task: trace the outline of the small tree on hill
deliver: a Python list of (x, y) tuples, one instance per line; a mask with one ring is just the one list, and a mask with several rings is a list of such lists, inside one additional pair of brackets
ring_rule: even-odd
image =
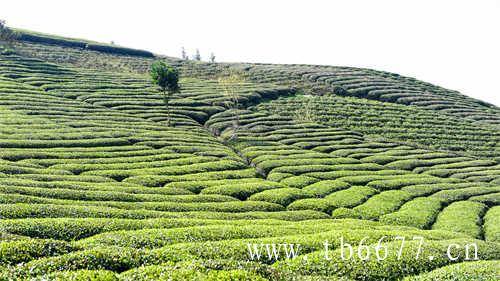
[(150, 75), (153, 83), (160, 87), (163, 95), (163, 99), (166, 106), (167, 112), (167, 124), (170, 125), (170, 111), (169, 104), (172, 94), (173, 94), (179, 91), (179, 87), (178, 83), (179, 77), (179, 73), (177, 69), (169, 65), (162, 61), (155, 61), (151, 66), (150, 71)]
[(210, 54), (210, 62), (213, 63), (215, 62), (215, 58), (216, 58), (213, 52)]
[(232, 123), (233, 129), (232, 134), (230, 140), (235, 138), (240, 125), (239, 106), (239, 94), (241, 93), (245, 79), (243, 75), (234, 71), (229, 70), (226, 75), (218, 79), (218, 83), (221, 88), (225, 98), (226, 98), (225, 103), (226, 107), (232, 111), (233, 117)]
[(193, 60), (200, 61), (201, 61), (201, 57), (199, 49), (196, 49), (196, 51), (194, 55), (193, 56)]
[(315, 103), (313, 97), (312, 97), (308, 95), (303, 97), (303, 100), (302, 107), (297, 108), (293, 113), (293, 118), (297, 121), (303, 123), (310, 123), (317, 122), (319, 121), (316, 114), (314, 113), (317, 111)]
[(184, 47), (182, 47), (181, 50), (181, 55), (183, 60), (188, 60), (188, 56), (187, 55)]
[(0, 51), (5, 48), (8, 49), (12, 46), (12, 44), (16, 39), (18, 35), (16, 35), (18, 34), (6, 26), (5, 21), (0, 19)]

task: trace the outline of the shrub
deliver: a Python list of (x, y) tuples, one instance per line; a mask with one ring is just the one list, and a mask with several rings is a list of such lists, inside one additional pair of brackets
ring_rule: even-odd
[(360, 213), (353, 209), (346, 208), (342, 207), (335, 209), (332, 213), (332, 218), (342, 219), (346, 218), (361, 219), (362, 217)]
[(484, 218), (484, 232), (485, 240), (487, 241), (496, 242), (500, 242), (500, 206), (497, 206), (490, 208), (487, 212)]
[(335, 192), (327, 196), (326, 199), (330, 205), (334, 208), (345, 207), (353, 207), (359, 205), (367, 200), (371, 196), (377, 193), (377, 190), (369, 187), (361, 186), (354, 186), (347, 189)]
[(485, 160), (479, 160), (463, 161), (456, 163), (441, 164), (426, 168), (422, 167), (417, 170), (414, 171), (418, 172), (428, 172), (432, 173), (432, 170), (437, 169), (460, 169), (472, 167), (490, 166), (499, 164), (493, 160), (489, 160), (483, 159)]
[(122, 273), (120, 280), (146, 280), (151, 281), (155, 280), (164, 281), (186, 281), (190, 280), (213, 281), (245, 281), (250, 280), (263, 281), (268, 280), (254, 273), (239, 269), (237, 270), (207, 270), (202, 268), (190, 269), (177, 268), (173, 266), (156, 266), (152, 267), (142, 268), (128, 272)]
[(305, 169), (307, 166), (322, 165), (330, 165), (345, 164), (349, 164), (360, 163), (356, 160), (351, 158), (327, 158), (323, 159), (319, 158), (320, 159), (291, 159), (269, 160), (260, 162), (257, 166), (257, 168), (261, 169), (264, 173), (268, 173), (272, 170), (279, 167), (284, 167), (278, 172), (288, 172), (294, 174), (294, 172), (287, 171), (287, 169), (295, 169), (292, 167), (300, 166), (304, 166)]
[(295, 176), (293, 174), (287, 173), (272, 172), (267, 175), (267, 180), (278, 182), (279, 182), (287, 178)]
[(491, 261), (486, 261), (464, 262), (446, 266), (439, 268), (427, 273), (423, 273), (419, 275), (406, 277), (403, 281), (423, 281), (442, 280), (465, 281), (473, 280), (482, 281), (493, 281), (498, 280), (498, 268), (500, 268), (500, 261), (495, 260)]
[(103, 176), (112, 178), (118, 181), (121, 181), (129, 177), (145, 175), (154, 175), (161, 174), (162, 176), (171, 175), (171, 176), (201, 173), (216, 171), (235, 170), (246, 168), (243, 163), (231, 160), (220, 160), (218, 161), (203, 163), (198, 163), (180, 166), (170, 166), (154, 168), (135, 169), (125, 170), (98, 170), (85, 172), (81, 174), (84, 175)]
[(443, 210), (438, 216), (436, 221), (432, 227), (433, 229), (453, 231), (467, 234), (475, 238), (479, 238), (482, 236), (481, 227), (481, 219), (486, 207), (485, 205), (477, 202), (467, 201), (462, 201), (453, 203), (445, 208)]
[(219, 157), (195, 156), (196, 157), (190, 156), (192, 157), (175, 157), (178, 159), (170, 159), (155, 161), (151, 161), (143, 162), (139, 161), (135, 162), (132, 158), (133, 163), (127, 163), (129, 162), (121, 163), (118, 162), (119, 159), (112, 159), (117, 162), (111, 163), (101, 163), (79, 164), (68, 163), (62, 164), (55, 164), (50, 167), (52, 169), (57, 169), (66, 170), (71, 172), (75, 174), (80, 174), (87, 171), (98, 170), (140, 169), (165, 167), (172, 166), (178, 166), (210, 162), (219, 160)]
[(320, 198), (310, 198), (308, 199), (300, 199), (293, 202), (289, 205), (288, 204), (287, 210), (313, 210), (322, 212), (326, 213), (330, 213), (331, 212), (331, 208), (329, 203), (327, 200)]
[[(147, 219), (137, 220), (133, 219), (103, 218), (46, 218), (38, 219), (29, 218), (23, 219), (4, 220), (0, 221), (0, 229), (9, 233), (36, 238), (49, 238), (68, 241), (77, 240), (95, 235), (99, 233), (122, 230), (131, 230), (165, 228), (165, 229), (203, 225), (223, 224), (230, 225), (234, 225), (253, 224), (252, 220), (231, 220), (195, 219), (184, 218), (168, 219)], [(281, 221), (258, 220), (260, 224), (271, 223), (277, 224)], [(297, 216), (290, 212), (289, 217)]]
[(401, 189), (402, 190), (412, 193), (415, 197), (420, 196), (427, 196), (440, 191), (445, 190), (459, 189), (463, 188), (477, 186), (481, 186), (478, 184), (463, 182), (464, 183), (448, 183), (426, 184), (422, 184), (406, 186)]
[(384, 180), (377, 180), (369, 182), (368, 186), (381, 190), (399, 189), (405, 186), (423, 184), (430, 184), (446, 182), (460, 182), (453, 179), (443, 179), (434, 177), (417, 176), (413, 177), (406, 175), (396, 178)]
[(447, 190), (440, 191), (432, 195), (432, 196), (440, 199), (444, 202), (449, 203), (456, 201), (464, 200), (470, 197), (480, 195), (493, 193), (500, 192), (500, 186), (488, 186), (480, 185), (466, 188)]
[(406, 201), (410, 199), (413, 196), (409, 193), (404, 191), (398, 190), (389, 190), (391, 191), (386, 191), (373, 196), (364, 203), (354, 208), (355, 211), (358, 212), (363, 219), (376, 219), (381, 216), (389, 213), (394, 211)]
[(197, 173), (185, 175), (172, 175), (168, 176), (162, 175), (149, 175), (133, 176), (124, 180), (124, 182), (139, 184), (144, 186), (155, 187), (159, 187), (171, 182), (190, 181), (220, 180), (227, 179), (255, 178), (257, 175), (255, 169), (247, 168), (248, 169), (230, 170), (214, 171)]
[(214, 186), (227, 185), (233, 184), (238, 185), (238, 184), (257, 183), (266, 184), (266, 181), (264, 179), (256, 178), (243, 178), (241, 179), (230, 179), (212, 180), (208, 180), (202, 181), (204, 180), (190, 181), (181, 181), (168, 183), (163, 187), (166, 189), (176, 189), (178, 188), (188, 190), (195, 193), (200, 193), (203, 189)]
[(356, 180), (361, 179), (361, 181), (366, 183), (373, 179), (370, 177), (375, 177), (375, 179), (380, 178), (384, 176), (393, 176), (406, 174), (411, 173), (407, 171), (393, 170), (364, 171), (362, 170), (338, 170), (340, 171), (320, 172), (314, 172), (303, 174), (304, 175), (313, 177), (324, 180), (332, 180), (346, 177), (346, 179), (352, 178), (352, 182), (356, 182)]
[(315, 178), (304, 176), (292, 176), (284, 179), (280, 181), (280, 183), (290, 187), (297, 188), (302, 188), (313, 183), (319, 181)]
[[(486, 243), (479, 240), (459, 239), (456, 240), (426, 241), (425, 248), (425, 256), (416, 260), (415, 257), (418, 247), (419, 241), (406, 241), (404, 249), (400, 258), (398, 258), (398, 251), (393, 251), (389, 250), (387, 258), (380, 261), (375, 258), (371, 258), (368, 260), (362, 260), (356, 257), (346, 260), (341, 259), (340, 249), (330, 252), (329, 255), (333, 260), (326, 260), (324, 251), (319, 251), (308, 254), (307, 260), (300, 257), (295, 259), (280, 261), (273, 265), (277, 270), (290, 276), (297, 274), (312, 275), (321, 275), (335, 277), (346, 277), (357, 280), (397, 280), (404, 276), (413, 275), (432, 270), (449, 264), (452, 262), (446, 255), (446, 250), (451, 243), (456, 243), (461, 245), (465, 245), (473, 242), (478, 244), (480, 260), (494, 259), (498, 256), (500, 248), (496, 245), (492, 243)], [(386, 244), (391, 249), (399, 249), (401, 242), (396, 241)], [(376, 244), (373, 241), (369, 248), (371, 253), (375, 253)], [(434, 258), (431, 262), (427, 257), (432, 255)], [(353, 247), (354, 253), (357, 253), (357, 247)], [(462, 260), (464, 255), (459, 259)]]
[(487, 205), (488, 206), (496, 206), (500, 205), (500, 193), (494, 193), (490, 194), (482, 195), (470, 197), (469, 200), (482, 203)]
[(175, 263), (173, 262), (166, 262), (159, 265), (153, 265), (137, 268), (124, 272), (120, 276), (120, 280), (158, 280), (159, 277), (165, 276), (171, 278), (170, 275), (172, 271), (183, 270), (190, 270), (197, 271), (200, 273), (223, 270), (228, 271), (236, 269), (243, 269), (248, 273), (254, 273), (256, 276), (249, 279), (243, 279), (246, 280), (253, 280), (258, 275), (269, 276), (275, 273), (269, 266), (261, 263), (248, 261), (229, 259), (211, 259), (209, 260), (189, 260)]
[[(283, 206), (269, 203), (250, 201), (250, 205), (255, 207), (256, 211), (230, 212), (192, 211), (178, 212), (163, 212), (140, 209), (136, 210), (124, 210), (115, 208), (86, 206), (72, 206), (45, 204), (0, 204), (0, 218), (5, 219), (32, 218), (59, 218), (63, 217), (84, 218), (118, 218), (133, 219), (156, 218), (181, 218), (204, 219), (277, 219), (294, 221), (299, 220), (316, 219), (328, 217), (326, 214), (313, 211), (304, 211), (282, 212)], [(268, 208), (262, 208), (263, 205), (275, 208), (270, 213)]]
[(14, 264), (25, 262), (39, 258), (44, 257), (64, 254), (72, 251), (76, 249), (67, 242), (51, 240), (25, 239), (17, 241), (0, 242), (0, 265), (4, 266)]
[(34, 277), (60, 271), (60, 272), (84, 269), (89, 270), (108, 270), (117, 272), (121, 272), (141, 265), (144, 255), (143, 251), (130, 248), (108, 247), (104, 248), (96, 248), (89, 250), (73, 252), (59, 256), (43, 258), (8, 268), (0, 273), (0, 278), (16, 280), (23, 279), (30, 279)]
[(423, 229), (429, 228), (436, 218), (441, 208), (441, 202), (438, 198), (426, 197), (420, 197), (406, 203), (396, 212), (384, 215), (378, 219), (382, 222), (388, 224), (402, 225), (411, 226)]
[(203, 202), (213, 202), (236, 201), (232, 197), (220, 195), (171, 195), (149, 194), (133, 194), (124, 192), (102, 191), (89, 191), (58, 188), (47, 188), (21, 187), (9, 187), (0, 184), (0, 192), (5, 193), (20, 194), (24, 195), (42, 197), (71, 200), (92, 201), (103, 201), (140, 202), (176, 202), (180, 203)]
[(52, 273), (44, 275), (40, 277), (31, 279), (31, 280), (36, 281), (43, 281), (47, 280), (60, 281), (117, 281), (119, 280), (115, 272), (104, 270), (77, 270), (75, 271), (65, 271)]
[(327, 230), (330, 226), (328, 223), (311, 225), (307, 228), (303, 227), (300, 223), (292, 224), (287, 224), (282, 227), (278, 225), (266, 224), (260, 224), (257, 220), (253, 224), (241, 225), (207, 225), (169, 229), (146, 229), (138, 230), (118, 231), (103, 233), (84, 239), (77, 241), (76, 245), (83, 248), (91, 248), (105, 245), (136, 248), (157, 248), (172, 244), (181, 243), (187, 243), (207, 241), (227, 240), (248, 238), (269, 237), (273, 237), (296, 234), (302, 234), (313, 233), (322, 230)]
[(305, 194), (311, 197), (324, 197), (333, 192), (340, 190), (345, 189), (349, 187), (349, 184), (346, 183), (338, 180), (328, 180), (324, 181), (320, 181), (313, 184), (307, 186), (302, 189), (304, 193)]
[(280, 188), (276, 189), (266, 190), (255, 194), (250, 197), (249, 200), (259, 201), (263, 201), (272, 203), (279, 204), (285, 207), (296, 200), (308, 197), (301, 189), (293, 188)]
[(218, 194), (231, 196), (239, 199), (244, 200), (249, 197), (253, 194), (261, 192), (265, 190), (282, 188), (285, 186), (277, 182), (265, 181), (261, 181), (263, 182), (258, 182), (226, 184), (214, 186), (207, 187), (200, 192), (203, 194)]
[(351, 176), (344, 176), (337, 178), (340, 180), (352, 185), (367, 185), (369, 182), (376, 181), (382, 182), (384, 180), (388, 180), (399, 177), (400, 176), (394, 176), (390, 175), (388, 176), (384, 175), (370, 174), (367, 175), (361, 171), (358, 171), (355, 175)]

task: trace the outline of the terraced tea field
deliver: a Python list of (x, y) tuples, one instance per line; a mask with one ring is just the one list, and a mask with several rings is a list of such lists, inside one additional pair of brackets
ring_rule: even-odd
[[(181, 91), (171, 100), (172, 121), (168, 124), (162, 96), (145, 73), (153, 59), (140, 51), (85, 47), (58, 37), (56, 42), (38, 39), (17, 44), (15, 53), (0, 54), (0, 280), (429, 280), (498, 280), (500, 276), (500, 108), (440, 87), (398, 75), (373, 70), (326, 66), (192, 63), (172, 58), (162, 58), (181, 69)], [(228, 70), (241, 72), (247, 79), (236, 86), (239, 108), (231, 108), (217, 79)], [(296, 258), (287, 258), (287, 246), (298, 245)], [(264, 250), (259, 260), (251, 254), (252, 245)], [(269, 256), (264, 249), (272, 244), (282, 246)], [(352, 257), (346, 260), (347, 242), (352, 248)]]

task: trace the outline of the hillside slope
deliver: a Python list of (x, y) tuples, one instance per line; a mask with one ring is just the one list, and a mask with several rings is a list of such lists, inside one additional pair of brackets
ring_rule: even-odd
[[(217, 280), (330, 280), (396, 280), (406, 276), (456, 274), (464, 277), (475, 272), (495, 281), (500, 258), (500, 109), (450, 90), (399, 75), (367, 69), (301, 65), (229, 64), (191, 62), (161, 57), (181, 69), (181, 91), (172, 102), (173, 119), (169, 127), (161, 96), (151, 84), (146, 72), (154, 58), (121, 51), (81, 47), (78, 40), (69, 40), (72, 45), (39, 35), (38, 41), (30, 40), (16, 44), (14, 53), (0, 54), (0, 225), (2, 249), (0, 279), (66, 279), (79, 277), (94, 280), (154, 280), (162, 278)], [(322, 243), (329, 239), (332, 248), (339, 248), (340, 237), (353, 245), (375, 245), (384, 236), (393, 248), (397, 246), (396, 236), (405, 236), (409, 244), (400, 257), (392, 250), (384, 260), (342, 260), (335, 249), (333, 261), (323, 259)], [(247, 243), (281, 243), (301, 245), (300, 257), (290, 260), (283, 256), (250, 261)], [(238, 109), (230, 109), (217, 78), (236, 71), (248, 79), (237, 87)], [(468, 262), (463, 255), (455, 262), (446, 257), (446, 249), (452, 243), (477, 243), (481, 262)], [(415, 261), (416, 241), (411, 241), (414, 235), (425, 238), (424, 259)], [(461, 261), (460, 267), (449, 265)]]

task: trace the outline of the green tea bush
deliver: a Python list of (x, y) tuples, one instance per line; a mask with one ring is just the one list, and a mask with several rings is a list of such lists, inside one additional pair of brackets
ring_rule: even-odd
[(487, 241), (496, 242), (500, 242), (500, 206), (496, 206), (489, 209), (484, 217), (484, 232), (485, 240)]
[(112, 178), (118, 181), (121, 181), (126, 178), (134, 176), (151, 175), (155, 175), (160, 174), (164, 176), (169, 175), (180, 175), (200, 173), (216, 171), (235, 170), (245, 168), (244, 164), (240, 162), (229, 160), (219, 160), (214, 162), (190, 164), (190, 165), (166, 167), (152, 168), (121, 170), (96, 170), (84, 172), (81, 174), (84, 175), (103, 176)]
[(274, 209), (271, 213), (261, 206), (263, 205), (277, 207), (282, 211), (283, 206), (264, 202), (254, 202), (257, 211), (237, 212), (223, 212), (219, 211), (215, 212), (206, 211), (164, 212), (140, 209), (136, 210), (127, 210), (105, 207), (83, 206), (72, 206), (45, 204), (37, 204), (33, 205), (27, 204), (0, 204), (0, 218), (5, 219), (34, 218), (59, 218), (63, 217), (84, 218), (115, 218), (134, 219), (157, 218), (182, 218), (205, 219), (278, 219), (295, 221), (300, 220), (315, 219), (329, 217), (326, 214), (313, 211), (304, 211), (284, 212)]
[(90, 250), (78, 251), (73, 252), (59, 256), (43, 258), (20, 264), (7, 268), (0, 272), (0, 278), (17, 280), (22, 279), (30, 279), (34, 277), (56, 272), (69, 271), (73, 271), (82, 269), (91, 270), (108, 270), (117, 272), (121, 272), (141, 265), (144, 255), (143, 251), (130, 248), (121, 248), (112, 246), (104, 248), (95, 248)]
[(430, 184), (446, 182), (459, 182), (452, 179), (443, 179), (435, 177), (431, 177), (419, 176), (416, 175), (412, 177), (407, 175), (405, 175), (398, 178), (383, 180), (377, 180), (369, 182), (368, 186), (381, 190), (398, 189), (407, 186), (411, 185), (426, 184)]
[(109, 163), (73, 164), (59, 164), (53, 165), (49, 168), (54, 169), (66, 170), (76, 174), (80, 174), (84, 172), (95, 170), (106, 170), (129, 169), (139, 169), (152, 168), (172, 166), (178, 166), (210, 162), (218, 160), (218, 158), (216, 157), (196, 156), (198, 157), (176, 157), (176, 159), (171, 159), (155, 161), (139, 162), (139, 161), (131, 163), (120, 163), (117, 161), (113, 163)]
[(415, 172), (421, 173), (422, 172), (430, 172), (435, 169), (451, 169), (475, 167), (486, 166), (497, 165), (499, 164), (495, 161), (491, 160), (473, 160), (469, 161), (464, 161), (456, 163), (443, 164), (435, 165), (431, 167), (425, 168), (424, 167), (416, 169)]
[(485, 205), (477, 202), (467, 201), (459, 201), (461, 202), (456, 202), (444, 208), (442, 212), (438, 216), (435, 223), (432, 227), (433, 229), (453, 231), (467, 234), (474, 238), (478, 238), (482, 237), (481, 223), (481, 219), (486, 209)]
[(457, 157), (451, 158), (452, 157), (448, 158), (424, 159), (412, 159), (398, 160), (385, 165), (388, 168), (392, 169), (413, 170), (418, 173), (426, 170), (428, 166), (440, 166), (446, 164), (454, 163), (464, 161), (470, 160), (472, 158), (464, 157)]
[(313, 184), (307, 186), (302, 189), (304, 193), (305, 194), (311, 197), (324, 197), (336, 191), (349, 188), (349, 184), (346, 183), (338, 180), (327, 180), (323, 181), (320, 181)]
[(394, 179), (400, 178), (402, 176), (396, 175), (387, 175), (367, 174), (362, 172), (364, 171), (356, 171), (358, 172), (354, 175), (350, 176), (351, 175), (343, 176), (336, 179), (338, 179), (352, 185), (366, 185), (371, 182), (375, 181), (379, 181), (376, 183), (382, 183), (389, 180)]
[(210, 187), (222, 185), (239, 184), (255, 183), (259, 183), (266, 184), (266, 182), (264, 179), (256, 178), (242, 178), (240, 179), (228, 179), (214, 180), (184, 181), (172, 182), (168, 183), (163, 187), (166, 189), (178, 189), (178, 188), (187, 190), (194, 193), (200, 193), (204, 189)]
[(364, 182), (366, 183), (371, 180), (370, 176), (376, 176), (380, 177), (387, 176), (393, 176), (402, 175), (411, 173), (407, 171), (395, 170), (383, 170), (371, 171), (349, 170), (338, 170), (340, 171), (320, 172), (313, 172), (304, 174), (305, 176), (309, 176), (324, 180), (332, 180), (345, 177), (347, 179), (351, 177), (355, 183), (356, 178), (360, 175), (366, 175), (360, 177), (366, 177), (370, 179)]
[(364, 203), (354, 208), (355, 211), (358, 212), (363, 219), (376, 219), (385, 214), (391, 213), (399, 207), (406, 201), (412, 198), (411, 194), (407, 192), (399, 190), (391, 190), (389, 191), (385, 191), (373, 196)]
[[(174, 263), (176, 262), (166, 262), (159, 265), (155, 265), (145, 266), (127, 271), (120, 274), (120, 280), (157, 280), (163, 276), (170, 278), (173, 271), (188, 270), (197, 271), (200, 275), (204, 272), (219, 271), (232, 271), (236, 269), (242, 269), (248, 274), (252, 273), (256, 275), (242, 280), (254, 280), (258, 275), (267, 277), (275, 274), (275, 271), (267, 265), (256, 262), (251, 262), (242, 260), (224, 259), (208, 259), (204, 260), (190, 260)], [(219, 275), (217, 280), (225, 280), (222, 275)], [(205, 277), (196, 277), (200, 279)]]
[(436, 197), (440, 199), (444, 202), (449, 203), (456, 201), (464, 200), (474, 196), (493, 193), (500, 192), (500, 186), (485, 186), (483, 184), (476, 186), (472, 185), (472, 187), (458, 189), (448, 190), (444, 190), (433, 194), (432, 197)]
[(275, 182), (279, 182), (287, 178), (295, 176), (293, 174), (287, 173), (272, 172), (267, 175), (267, 180), (273, 181)]
[(330, 213), (331, 211), (331, 207), (329, 203), (326, 199), (320, 198), (310, 198), (306, 199), (300, 199), (293, 202), (287, 206), (287, 210), (313, 210), (322, 212), (326, 213)]
[(279, 183), (268, 181), (261, 181), (263, 182), (258, 182), (226, 184), (208, 187), (202, 190), (200, 194), (215, 194), (226, 195), (243, 200), (244, 200), (254, 194), (267, 190), (275, 189), (284, 188), (285, 186)]
[[(323, 159), (319, 158), (320, 159), (291, 159), (273, 160), (263, 161), (256, 166), (260, 170), (267, 174), (272, 170), (279, 167), (288, 167), (280, 169), (280, 172), (287, 172), (287, 168), (290, 169), (297, 166), (301, 166), (308, 165), (304, 167), (318, 165), (332, 165), (345, 164), (349, 164), (360, 163), (356, 160), (351, 158), (327, 158)], [(293, 174), (293, 172), (289, 172)]]
[(426, 184), (422, 184), (406, 186), (400, 189), (411, 193), (415, 196), (428, 196), (443, 190), (449, 190), (458, 189), (477, 186), (481, 186), (481, 184), (477, 184), (471, 183), (464, 182), (460, 183), (448, 183)]
[(280, 183), (290, 187), (297, 188), (302, 188), (318, 181), (316, 178), (314, 178), (306, 176), (292, 176), (284, 179), (280, 181)]
[[(124, 230), (155, 229), (165, 229), (203, 225), (223, 224), (230, 225), (241, 225), (255, 223), (250, 220), (231, 220), (195, 219), (184, 218), (170, 219), (147, 219), (137, 220), (133, 219), (101, 218), (46, 218), (38, 219), (28, 218), (24, 219), (4, 220), (0, 221), (0, 229), (9, 233), (36, 238), (49, 238), (68, 241), (77, 240), (105, 232)], [(259, 219), (259, 224), (285, 224), (287, 221), (275, 220), (267, 220)], [(289, 216), (293, 216), (292, 212)]]
[(423, 273), (419, 275), (406, 277), (402, 280), (406, 281), (422, 281), (443, 280), (466, 281), (470, 280), (485, 281), (493, 281), (498, 280), (499, 276), (500, 261), (495, 260), (491, 261), (486, 261), (464, 262), (450, 265), (439, 268), (427, 273)]
[(60, 199), (98, 201), (111, 201), (134, 202), (139, 202), (143, 201), (148, 202), (182, 202), (186, 203), (197, 202), (215, 202), (234, 201), (235, 199), (229, 196), (215, 195), (171, 195), (149, 194), (133, 194), (121, 192), (103, 191), (80, 191), (71, 189), (47, 188), (19, 187), (8, 187), (0, 184), (0, 192), (5, 193), (21, 194), (31, 196), (43, 197)]
[(256, 220), (253, 224), (245, 225), (207, 225), (170, 229), (151, 229), (120, 231), (109, 232), (100, 234), (84, 239), (77, 241), (75, 244), (82, 248), (90, 248), (108, 245), (115, 246), (137, 248), (157, 248), (172, 244), (181, 243), (224, 240), (249, 238), (268, 237), (276, 237), (285, 235), (314, 233), (321, 230), (325, 231), (331, 226), (328, 224), (320, 224), (306, 228), (299, 224), (288, 224), (283, 227), (276, 225), (259, 224)]
[(67, 242), (52, 240), (24, 239), (23, 240), (15, 241), (0, 242), (0, 263), (2, 266), (26, 262), (39, 258), (64, 254), (76, 250), (73, 246)]
[(146, 280), (151, 281), (156, 280), (171, 281), (186, 281), (190, 280), (211, 281), (246, 281), (250, 280), (263, 281), (268, 280), (257, 274), (240, 269), (224, 270), (210, 270), (202, 268), (190, 269), (177, 268), (173, 266), (153, 266), (151, 267), (146, 267), (131, 271), (122, 273), (120, 276), (120, 280)]
[(411, 226), (423, 229), (429, 228), (436, 218), (438, 214), (442, 207), (441, 202), (438, 198), (428, 197), (420, 197), (410, 201), (406, 203), (396, 212), (384, 215), (379, 218), (379, 222), (380, 221), (387, 224)]
[(77, 270), (73, 271), (65, 271), (52, 273), (41, 276), (41, 277), (33, 278), (30, 280), (37, 281), (53, 280), (56, 281), (119, 281), (117, 274), (111, 271), (103, 270)]
[(308, 197), (308, 195), (303, 192), (303, 190), (296, 188), (280, 188), (276, 189), (267, 190), (263, 191), (250, 196), (249, 200), (259, 201), (263, 201), (272, 203), (279, 204), (286, 207), (291, 203), (299, 199)]
[(362, 217), (360, 213), (356, 210), (343, 207), (341, 207), (336, 209), (331, 213), (332, 218), (341, 219), (345, 219), (349, 218), (356, 219), (362, 219)]
[[(406, 241), (404, 249), (400, 258), (398, 260), (398, 251), (388, 251), (388, 255), (385, 259), (380, 261), (375, 258), (364, 260), (354, 257), (346, 261), (341, 259), (340, 249), (336, 250), (330, 252), (329, 256), (332, 260), (325, 260), (325, 251), (320, 251), (309, 254), (307, 260), (300, 258), (278, 262), (274, 265), (277, 270), (293, 276), (294, 274), (311, 275), (317, 274), (335, 277), (338, 276), (348, 277), (357, 280), (398, 280), (403, 276), (413, 275), (432, 270), (449, 264), (452, 262), (446, 255), (447, 246), (451, 243), (455, 243), (463, 245), (473, 242), (477, 243), (479, 250), (479, 256), (481, 260), (495, 259), (498, 255), (500, 250), (497, 244), (488, 243), (478, 240), (460, 239), (458, 240), (426, 241), (425, 247), (423, 253), (424, 256), (417, 260), (415, 258), (419, 241)], [(392, 249), (399, 248), (400, 242), (390, 242), (386, 245)], [(376, 244), (373, 244), (368, 247), (371, 253), (375, 253)], [(427, 257), (432, 255), (434, 258), (431, 262)], [(357, 247), (354, 247), (354, 253), (357, 253)], [(464, 259), (463, 255), (459, 260)]]
[(325, 198), (328, 201), (329, 205), (335, 208), (346, 207), (354, 207), (361, 204), (367, 200), (368, 198), (372, 196), (378, 192), (377, 190), (370, 187), (362, 186), (353, 186), (349, 188), (332, 193)]
[[(367, 237), (366, 244), (376, 243), (382, 236), (393, 237), (400, 235), (422, 235), (425, 239), (436, 240), (460, 238), (464, 238), (453, 233), (434, 231), (430, 231), (424, 232), (417, 230), (400, 229), (397, 227), (390, 229), (386, 226), (380, 225), (374, 222), (354, 220), (331, 220), (327, 221), (310, 221), (297, 224), (296, 227), (301, 228), (313, 228), (314, 230), (307, 233), (300, 232), (295, 234), (277, 237), (267, 237), (243, 239), (215, 241), (208, 241), (201, 243), (187, 243), (175, 244), (152, 250), (152, 255), (156, 257), (152, 260), (165, 260), (166, 255), (169, 261), (174, 257), (187, 255), (202, 259), (229, 259), (237, 261), (249, 261), (247, 244), (250, 243), (286, 243), (301, 244), (299, 254), (305, 254), (318, 250), (318, 246), (328, 240), (332, 248), (338, 248), (340, 244), (340, 238), (344, 237), (345, 241), (359, 243), (363, 238)], [(269, 263), (276, 259), (265, 256), (260, 262)], [(285, 257), (281, 255), (277, 259), (282, 261)]]
[(231, 170), (227, 170), (207, 172), (197, 173), (185, 175), (172, 175), (168, 176), (162, 175), (151, 175), (133, 176), (128, 178), (124, 180), (124, 182), (137, 184), (150, 187), (159, 187), (171, 182), (190, 181), (222, 180), (227, 179), (256, 178), (257, 174), (255, 170), (256, 169), (248, 168), (247, 169)]
[(500, 205), (500, 193), (492, 193), (490, 194), (482, 195), (470, 197), (469, 200), (482, 203), (488, 206), (495, 206)]

